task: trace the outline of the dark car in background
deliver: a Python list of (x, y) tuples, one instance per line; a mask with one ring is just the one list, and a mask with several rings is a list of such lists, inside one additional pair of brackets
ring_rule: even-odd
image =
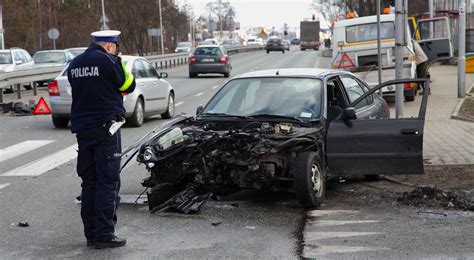
[(418, 117), (404, 118), (391, 118), (387, 104), (377, 91), (388, 84), (402, 84), (408, 82), (419, 82), (423, 80), (401, 80), (384, 83), (371, 89), (360, 79), (350, 72), (324, 69), (300, 69), (296, 68), (259, 71), (242, 74), (227, 82), (205, 105), (197, 108), (196, 116), (179, 116), (152, 131), (123, 152), (121, 169), (134, 157), (145, 166), (150, 175), (141, 184), (149, 189), (148, 200), (150, 211), (155, 212), (170, 208), (185, 213), (197, 211), (212, 195), (226, 196), (244, 189), (275, 190), (294, 191), (301, 205), (309, 208), (319, 206), (324, 199), (327, 180), (342, 177), (368, 177), (383, 174), (423, 174), (423, 132), (428, 94), (426, 90)]
[(300, 43), (300, 39), (299, 38), (295, 38), (291, 40), (291, 44), (294, 45), (299, 45)]
[(189, 77), (194, 78), (201, 74), (215, 73), (224, 75), (224, 77), (229, 77), (232, 69), (231, 59), (226, 50), (223, 46), (215, 45), (199, 45), (195, 50), (189, 59)]
[(266, 46), (266, 50), (267, 54), (272, 51), (280, 51), (285, 54), (285, 50), (286, 48), (281, 38), (271, 38), (267, 41)]

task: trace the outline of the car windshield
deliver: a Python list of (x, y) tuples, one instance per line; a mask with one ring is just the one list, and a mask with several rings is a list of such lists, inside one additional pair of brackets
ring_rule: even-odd
[(11, 64), (12, 62), (11, 56), (10, 53), (0, 53), (0, 64)]
[[(377, 23), (371, 23), (369, 24), (365, 24), (350, 26), (346, 27), (346, 43), (352, 43), (377, 40)], [(393, 22), (382, 22), (381, 25), (381, 39), (388, 39), (395, 38), (395, 26)]]
[(201, 48), (197, 48), (195, 52), (195, 55), (219, 55), (221, 54), (220, 51), (218, 47), (199, 47)]
[(319, 118), (321, 114), (322, 96), (322, 81), (318, 79), (298, 78), (250, 78), (248, 79), (239, 79), (233, 80), (226, 84), (209, 102), (204, 109), (201, 115), (226, 115), (251, 117), (260, 115), (289, 117), (301, 119), (315, 119)]
[(187, 42), (180, 42), (182, 43), (178, 43), (177, 47), (180, 48), (181, 47), (182, 48), (187, 47), (191, 47), (191, 43)]
[(60, 52), (44, 52), (42, 53), (36, 53), (33, 58), (35, 63), (64, 63), (65, 61), (65, 57), (64, 53)]
[(278, 43), (282, 41), (281, 39), (271, 39), (267, 42), (270, 43)]
[(235, 42), (232, 40), (225, 40), (224, 39), (223, 44), (232, 44)]

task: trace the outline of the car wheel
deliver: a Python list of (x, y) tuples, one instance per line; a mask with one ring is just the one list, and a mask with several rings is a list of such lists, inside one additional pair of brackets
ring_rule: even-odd
[(143, 124), (144, 120), (144, 109), (143, 102), (141, 98), (138, 98), (133, 114), (130, 119), (129, 124), (130, 126), (135, 127), (139, 127)]
[(168, 101), (168, 105), (167, 109), (165, 113), (161, 114), (161, 117), (164, 119), (169, 119), (173, 117), (174, 115), (175, 107), (174, 96), (172, 92), (170, 92), (169, 95)]
[(230, 70), (229, 72), (225, 72), (224, 75), (225, 78), (228, 78), (230, 75)]
[(285, 50), (282, 50), (282, 53), (285, 53)]
[(294, 185), (299, 202), (303, 207), (308, 208), (316, 207), (320, 206), (325, 196), (326, 188), (326, 174), (322, 162), (317, 153), (313, 152), (302, 152), (296, 157), (293, 165)]
[(53, 125), (57, 128), (65, 128), (67, 127), (69, 122), (69, 118), (62, 118), (54, 117), (53, 115), (52, 119)]
[(193, 73), (189, 73), (189, 78), (195, 78), (196, 76), (197, 75)]
[(267, 49), (266, 53), (269, 54), (269, 51)]

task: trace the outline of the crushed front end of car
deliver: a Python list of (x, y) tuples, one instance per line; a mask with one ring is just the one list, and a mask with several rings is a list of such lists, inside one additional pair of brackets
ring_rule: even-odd
[(199, 210), (212, 195), (221, 196), (226, 196), (244, 189), (275, 190), (280, 189), (291, 190), (293, 178), (291, 168), (291, 163), (298, 153), (305, 151), (320, 151), (324, 142), (320, 127), (301, 125), (293, 123), (260, 120), (196, 120), (191, 117), (185, 117), (170, 124), (153, 134), (149, 135), (147, 140), (141, 142), (137, 157), (137, 161), (144, 164), (150, 173), (149, 177), (143, 180), (142, 185), (150, 189), (147, 194), (148, 198), (149, 210), (153, 212), (171, 209), (184, 213), (191, 213)]

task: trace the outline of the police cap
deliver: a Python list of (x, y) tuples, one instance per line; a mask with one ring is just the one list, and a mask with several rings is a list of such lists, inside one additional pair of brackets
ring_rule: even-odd
[(94, 39), (94, 41), (99, 42), (105, 42), (118, 43), (118, 37), (121, 33), (120, 31), (116, 30), (101, 30), (103, 31), (98, 31), (91, 33), (91, 35)]

